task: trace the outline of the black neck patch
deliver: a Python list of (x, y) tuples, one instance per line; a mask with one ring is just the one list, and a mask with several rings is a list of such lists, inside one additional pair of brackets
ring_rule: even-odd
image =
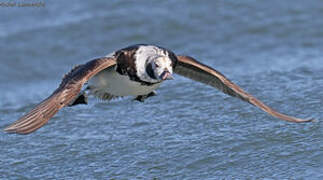
[(154, 72), (152, 65), (152, 62), (150, 63), (146, 66), (146, 71), (149, 77), (153, 79), (157, 79)]

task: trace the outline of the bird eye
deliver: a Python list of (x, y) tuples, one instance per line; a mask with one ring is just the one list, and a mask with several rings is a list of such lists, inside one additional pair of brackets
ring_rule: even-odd
[(156, 67), (160, 67), (160, 65), (156, 63), (155, 64)]

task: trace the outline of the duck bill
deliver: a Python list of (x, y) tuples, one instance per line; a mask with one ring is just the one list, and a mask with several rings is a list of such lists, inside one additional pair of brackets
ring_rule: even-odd
[(169, 71), (164, 71), (160, 76), (161, 79), (164, 80), (173, 80), (174, 79), (172, 75)]

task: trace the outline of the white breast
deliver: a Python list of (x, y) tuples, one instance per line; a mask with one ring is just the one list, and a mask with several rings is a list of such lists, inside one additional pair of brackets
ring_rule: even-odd
[(133, 81), (130, 80), (127, 75), (122, 75), (118, 74), (115, 70), (115, 69), (110, 68), (112, 69), (107, 69), (102, 71), (96, 75), (89, 81), (89, 85), (97, 91), (101, 92), (105, 92), (115, 96), (130, 96), (145, 95), (151, 92), (156, 89), (160, 86), (160, 83), (149, 86), (143, 85), (140, 83)]

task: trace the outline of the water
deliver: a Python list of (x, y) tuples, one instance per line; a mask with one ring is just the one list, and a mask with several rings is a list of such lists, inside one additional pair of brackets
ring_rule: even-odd
[[(58, 85), (63, 74), (70, 70), (73, 65), (85, 62), (91, 58), (105, 55), (114, 50), (136, 43), (152, 43), (169, 48), (179, 54), (188, 54), (217, 69), (249, 92), (281, 112), (300, 117), (312, 117), (322, 120), (323, 91), (323, 2), (318, 0), (257, 1), (253, 0), (237, 1), (232, 0), (200, 1), (187, 0), (171, 1), (105, 1), (93, 0), (89, 1), (45, 1), (45, 8), (0, 7), (0, 127), (4, 128), (50, 94)], [(25, 136), (0, 133), (0, 179), (206, 179), (323, 179), (323, 134), (322, 121), (306, 124), (294, 124), (281, 121), (271, 117), (256, 108), (237, 99), (229, 97), (211, 88), (178, 76), (175, 81), (165, 83), (158, 91), (158, 96), (149, 99), (144, 103), (132, 102), (130, 98), (119, 99), (108, 103), (91, 99), (90, 105), (63, 109), (45, 126), (33, 134)]]

